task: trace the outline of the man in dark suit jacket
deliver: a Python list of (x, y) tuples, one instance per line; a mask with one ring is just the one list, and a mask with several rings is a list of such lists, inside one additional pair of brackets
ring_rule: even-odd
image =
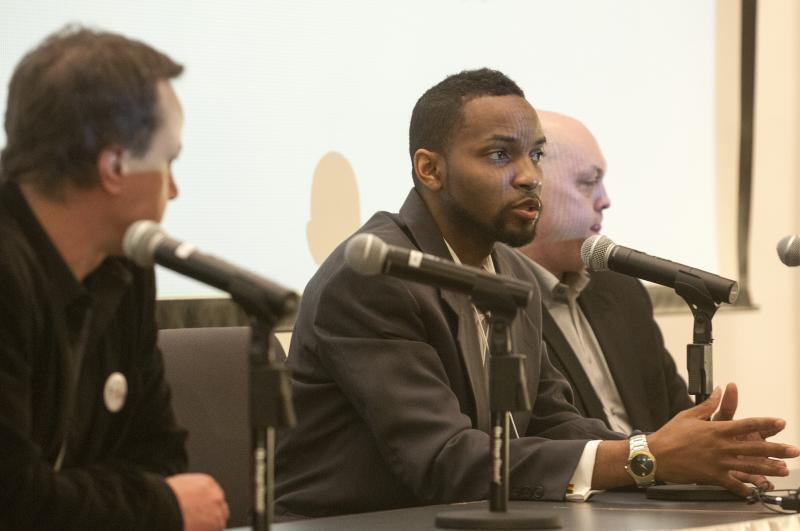
[(606, 165), (602, 152), (590, 131), (578, 120), (553, 112), (539, 112), (548, 141), (547, 154), (542, 163), (547, 179), (543, 194), (545, 209), (535, 240), (520, 250), (536, 262), (533, 268), (543, 296), (543, 334), (551, 360), (567, 378), (573, 387), (576, 405), (583, 415), (602, 420), (613, 429), (627, 433), (634, 429), (650, 432), (658, 429), (677, 413), (692, 406), (684, 380), (677, 372), (674, 360), (664, 346), (660, 330), (654, 319), (650, 299), (639, 280), (612, 272), (587, 273), (580, 256), (580, 247), (584, 239), (600, 231), (603, 211), (611, 205), (603, 183)]
[[(330, 254), (306, 288), (288, 354), (298, 425), (283, 434), (276, 453), (276, 509), (279, 514), (317, 516), (486, 498), (490, 475), (488, 399), (480, 318), (467, 296), (388, 276), (360, 277), (345, 264), (343, 245)], [(536, 114), (517, 85), (499, 72), (483, 69), (453, 75), (427, 91), (418, 101), (411, 118), (410, 147), (415, 185), (398, 215), (381, 212), (373, 216), (359, 232), (370, 232), (392, 245), (403, 246), (534, 282), (525, 258), (503, 244), (518, 246), (531, 241), (540, 212), (539, 191), (542, 175), (538, 165), (545, 140)], [(630, 444), (597, 420), (581, 417), (571, 404), (569, 385), (550, 363), (541, 340), (540, 303), (537, 292), (526, 308), (519, 310), (511, 331), (515, 351), (527, 354), (526, 372), (533, 410), (514, 416), (519, 437), (510, 442), (510, 496), (520, 499), (562, 499), (572, 490), (580, 493), (633, 483), (625, 468)], [(746, 465), (751, 473), (785, 474), (785, 464), (754, 455), (793, 456), (799, 451), (795, 447), (758, 441), (750, 448), (732, 439), (761, 428), (767, 435), (782, 430), (783, 422), (775, 419), (705, 423), (721, 400), (719, 389), (706, 403), (682, 414), (648, 439), (658, 462), (659, 479), (690, 482), (700, 476), (743, 492), (746, 488), (727, 474), (730, 468)]]

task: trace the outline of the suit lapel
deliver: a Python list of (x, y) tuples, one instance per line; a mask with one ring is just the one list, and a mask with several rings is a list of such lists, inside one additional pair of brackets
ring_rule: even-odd
[[(478, 332), (472, 305), (467, 295), (447, 290), (439, 290), (442, 301), (451, 309), (458, 319), (456, 339), (473, 395), (476, 415), (476, 428), (488, 433), (490, 429), (490, 418), (488, 388), (488, 376), (481, 357)], [(422, 252), (450, 260), (452, 260), (440, 231), (421, 198), (416, 191), (412, 189), (400, 211), (400, 215), (412, 240)]]
[(639, 353), (626, 351), (624, 343), (619, 342), (618, 338), (636, 331), (620, 327), (613, 313), (613, 304), (609, 294), (588, 287), (579, 298), (579, 302), (596, 336), (633, 427), (637, 429), (650, 429), (647, 421), (649, 415), (645, 401), (641, 399), (648, 395), (642, 376), (636, 372), (639, 364), (635, 360)]
[[(531, 359), (536, 350), (540, 349), (540, 345), (532, 345), (527, 340), (531, 335), (530, 331), (539, 328), (533, 322), (527, 312), (518, 312), (515, 320), (513, 321), (511, 329), (513, 352), (526, 355), (526, 373), (531, 409), (534, 406), (538, 390), (539, 374), (539, 365), (532, 362)], [(531, 411), (513, 411), (511, 414), (516, 428), (520, 437), (524, 436), (528, 429), (531, 417)]]
[[(531, 404), (531, 408), (534, 406), (538, 390), (540, 364), (535, 361), (535, 354), (540, 351), (539, 335), (536, 333), (540, 327), (539, 323), (533, 320), (527, 311), (518, 311), (516, 316), (511, 325), (511, 337), (513, 353), (521, 354), (526, 356), (525, 376), (527, 380), (528, 391)], [(496, 246), (491, 256), (497, 273), (514, 276), (514, 271), (507, 259), (507, 254), (500, 253)], [(511, 414), (519, 436), (524, 436), (528, 429), (531, 417), (531, 410), (513, 411)], [(531, 343), (531, 338), (536, 338), (535, 342)]]
[(440, 290), (441, 296), (444, 302), (448, 304), (458, 317), (458, 330), (457, 339), (460, 351), (470, 384), (475, 402), (477, 428), (488, 433), (490, 429), (490, 418), (488, 388), (488, 374), (481, 357), (477, 326), (471, 302), (467, 296), (446, 290)]
[(608, 426), (608, 420), (605, 415), (602, 404), (597, 394), (579, 360), (548, 310), (543, 308), (543, 335), (550, 348), (549, 355), (557, 361), (563, 369), (572, 385), (576, 398), (582, 404), (587, 416), (602, 419)]

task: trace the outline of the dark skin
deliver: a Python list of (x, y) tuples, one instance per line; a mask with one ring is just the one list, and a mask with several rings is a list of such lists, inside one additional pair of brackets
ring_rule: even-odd
[[(785, 420), (765, 417), (730, 420), (736, 408), (737, 392), (734, 384), (729, 384), (723, 400), (721, 391), (718, 387), (705, 402), (678, 414), (660, 429), (647, 437), (650, 449), (657, 461), (656, 479), (669, 482), (719, 485), (741, 496), (746, 496), (753, 488), (744, 482), (754, 482), (760, 486), (767, 480), (762, 476), (786, 476), (790, 472), (782, 458), (797, 457), (800, 453), (795, 446), (772, 442), (764, 440), (784, 430)], [(631, 484), (632, 480), (623, 467), (628, 455), (628, 441), (602, 441), (598, 448), (593, 477), (592, 488), (607, 489)], [(720, 411), (714, 414), (722, 399)], [(716, 422), (706, 422), (713, 418)]]
[[(414, 154), (413, 163), (419, 183), (418, 189), (447, 241), (464, 264), (478, 266), (486, 259), (497, 241), (517, 246), (530, 242), (533, 238), (541, 206), (538, 197), (542, 174), (538, 161), (546, 142), (537, 114), (524, 98), (516, 96), (485, 96), (470, 100), (463, 107), (463, 122), (457, 128), (445, 154), (421, 148)], [(785, 421), (774, 418), (752, 418), (732, 420), (737, 400), (736, 388), (730, 384), (723, 399), (721, 390), (716, 389), (706, 402), (677, 415), (658, 431), (648, 435), (649, 448), (657, 460), (656, 478), (667, 482), (715, 484), (744, 496), (752, 489), (742, 481), (761, 480), (760, 476), (786, 476), (789, 470), (781, 459), (800, 456), (800, 450), (795, 446), (765, 441), (785, 428)], [(606, 489), (633, 484), (625, 468), (629, 450), (628, 441), (601, 441), (598, 447), (592, 481), (592, 489)]]
[(444, 236), (463, 263), (477, 266), (487, 257), (496, 241), (515, 242), (518, 246), (532, 240), (540, 209), (539, 192), (543, 176), (538, 162), (544, 149), (545, 138), (535, 112), (525, 99), (517, 96), (478, 97), (465, 104), (463, 122), (454, 134), (447, 155), (424, 149), (417, 150), (414, 157), (414, 168), (421, 184), (420, 192)]

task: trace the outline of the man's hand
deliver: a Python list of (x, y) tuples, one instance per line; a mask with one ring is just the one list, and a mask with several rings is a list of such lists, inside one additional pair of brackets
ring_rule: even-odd
[[(717, 421), (722, 421), (733, 420), (736, 411), (738, 406), (738, 389), (735, 383), (728, 383), (723, 396), (719, 410), (713, 416), (712, 420)], [(735, 471), (731, 471), (731, 475), (742, 482), (756, 485), (760, 490), (765, 491), (774, 490), (774, 486), (764, 475), (752, 475)], [(747, 436), (747, 440), (763, 440), (758, 433), (752, 433)]]
[(717, 421), (724, 421), (733, 420), (736, 411), (738, 406), (738, 388), (735, 383), (728, 383), (726, 386), (725, 391), (720, 404), (719, 409), (713, 416), (712, 420)]
[(178, 500), (183, 519), (185, 531), (216, 531), (224, 529), (229, 515), (229, 511), (222, 488), (210, 475), (193, 473), (191, 474), (181, 474), (168, 477), (166, 481), (173, 490)]
[(765, 439), (782, 431), (785, 426), (785, 420), (773, 418), (750, 418), (738, 420), (725, 420), (735, 413), (738, 397), (737, 387), (729, 385), (720, 412), (715, 415), (715, 422), (708, 422), (721, 402), (721, 392), (718, 387), (705, 402), (678, 414), (658, 431), (648, 436), (649, 447), (657, 461), (656, 479), (679, 483), (699, 483), (720, 485), (741, 496), (746, 496), (751, 488), (743, 483), (759, 476), (788, 476), (787, 465), (779, 458), (790, 458), (800, 456), (800, 449), (790, 445), (766, 442)]

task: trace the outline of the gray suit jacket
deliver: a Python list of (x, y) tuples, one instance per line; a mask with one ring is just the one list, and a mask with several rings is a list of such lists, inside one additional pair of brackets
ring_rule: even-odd
[[(486, 378), (478, 349), (477, 332), (468, 296), (386, 276), (362, 277), (344, 264), (343, 244), (326, 260), (306, 288), (292, 338), (288, 362), (293, 372), (292, 382), (298, 425), (281, 435), (277, 452), (276, 512), (318, 516), (487, 498), (489, 481), (489, 414)], [(520, 311), (511, 328), (515, 351), (527, 354), (527, 379), (534, 409), (514, 417), (522, 438), (510, 442), (511, 498), (561, 500), (588, 439), (621, 437), (596, 420), (581, 417), (571, 403), (570, 386), (548, 361), (541, 338), (541, 306), (537, 292), (526, 309)], [(411, 248), (450, 259), (441, 234), (419, 195), (412, 190), (399, 214), (377, 213), (358, 231), (373, 233), (389, 244)], [(497, 244), (492, 256), (498, 272), (535, 283), (529, 267), (511, 248)]]
[[(593, 272), (589, 283), (579, 297), (578, 301), (597, 338), (634, 429), (650, 432), (658, 429), (677, 413), (693, 405), (687, 392), (686, 383), (678, 373), (673, 358), (665, 348), (660, 330), (654, 319), (650, 299), (641, 283), (636, 279), (613, 272)], [(573, 387), (576, 405), (582, 414), (608, 422), (601, 403), (579, 360), (549, 313), (545, 309), (543, 317), (543, 334), (552, 363), (567, 377)]]

